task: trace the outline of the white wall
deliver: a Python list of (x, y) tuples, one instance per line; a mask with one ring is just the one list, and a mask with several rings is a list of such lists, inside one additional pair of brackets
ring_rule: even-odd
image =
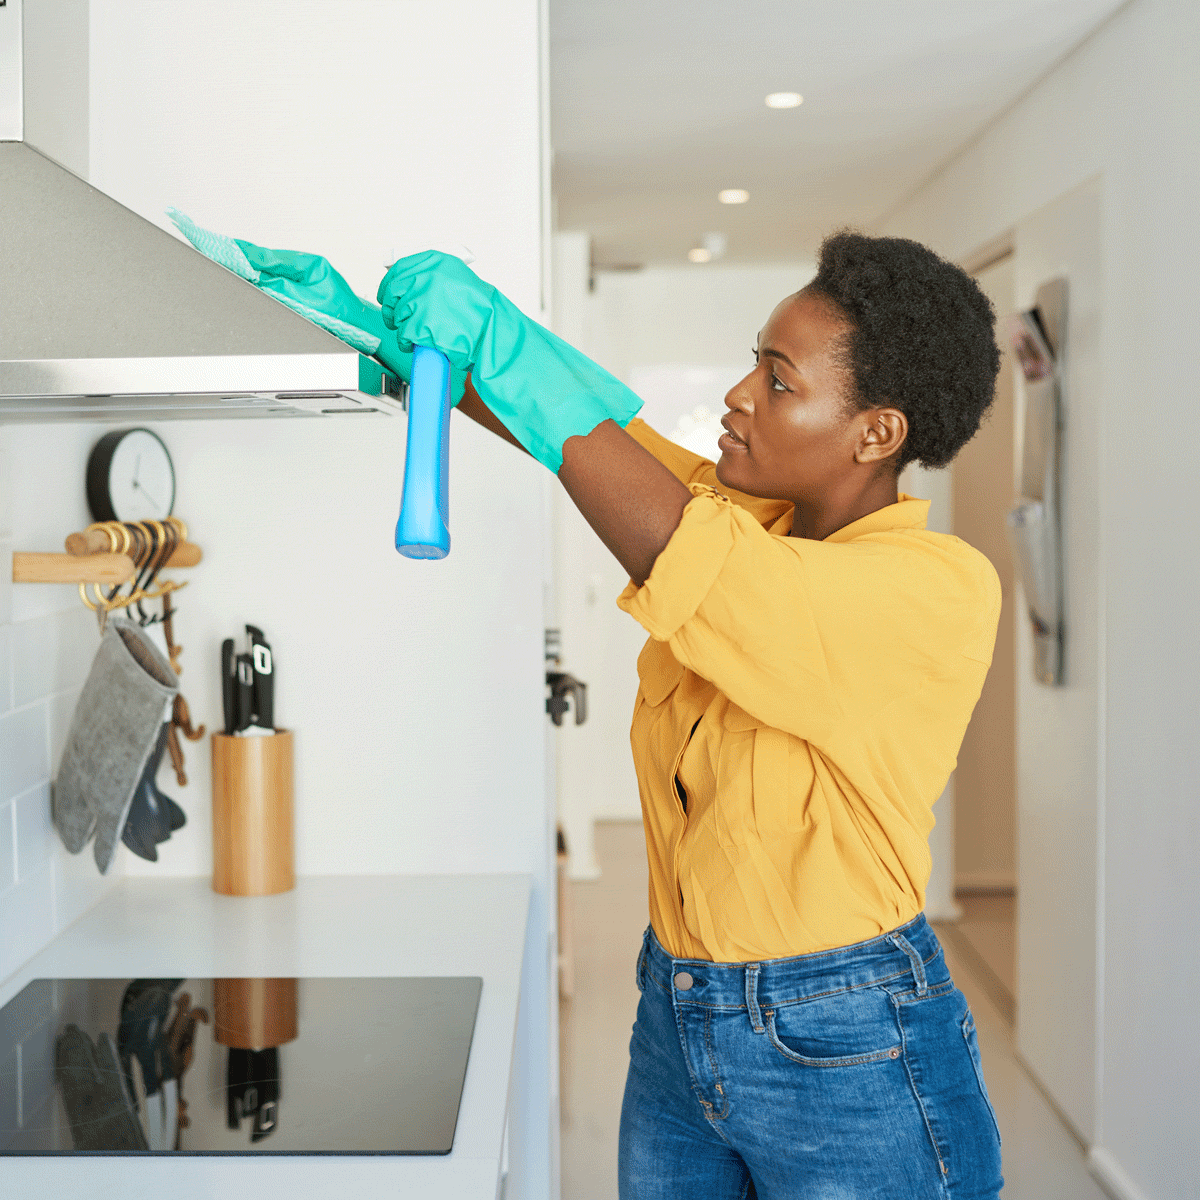
[[(249, 621), (261, 626), (275, 648), (279, 674), (277, 720), (296, 731), (297, 868), (300, 874), (522, 871), (536, 879), (522, 1024), (523, 1062), (512, 1100), (525, 1125), (514, 1148), (510, 1195), (551, 1195), (549, 1077), (556, 1072), (548, 1005), (554, 907), (545, 777), (542, 637), (544, 500), (542, 470), (458, 416), (451, 423), (451, 555), (440, 564), (402, 559), (392, 547), (403, 472), (404, 420), (367, 422), (169, 422), (154, 426), (174, 454), (178, 507), (206, 557), (178, 598), (177, 638), (184, 646), (182, 687), (197, 721), (220, 723), (217, 659), (220, 641)], [(393, 1), (217, 0), (201, 9), (179, 0), (90, 0), (90, 179), (165, 229), (164, 207), (175, 204), (205, 226), (266, 244), (324, 252), (359, 291), (373, 296), (389, 249), (436, 238), (464, 242), (478, 255), (476, 269), (536, 316), (542, 303), (542, 17), (537, 0)], [(0, 712), (12, 704), (8, 683), (43, 643), (63, 648), (41, 665), (0, 729), (7, 740), (45, 739), (89, 664), (88, 624), (71, 592), (27, 587), (13, 603), (16, 626), (0, 633)], [(86, 455), (102, 426), (49, 426), (9, 429), (11, 546), (49, 550), (86, 521), (81, 486)], [(211, 866), (208, 742), (187, 747), (190, 784), (179, 790), (165, 770), (159, 784), (185, 807), (190, 821), (150, 865), (123, 853), (117, 872), (207, 875)], [(51, 888), (36, 875), (0, 900), (0, 923), (21, 923)], [(45, 751), (2, 786), (42, 792), (55, 763)], [(40, 915), (2, 975), (49, 936), (54, 923)], [(54, 879), (62, 853), (51, 845), (42, 874)], [(0, 830), (11, 827), (12, 809), (1, 808)]]
[(813, 263), (787, 263), (776, 266), (736, 267), (711, 264), (649, 269), (635, 272), (598, 272), (590, 298), (587, 331), (589, 353), (613, 373), (624, 379), (636, 367), (667, 363), (725, 366), (744, 363), (748, 371), (758, 333), (776, 304), (805, 285), (814, 273)]
[[(1096, 519), (1095, 574), (1074, 584), (1095, 591), (1096, 635), (1086, 652), (1095, 664), (1095, 758), (1089, 761), (1070, 739), (1058, 745), (1057, 776), (1092, 804), (1097, 831), (1095, 909), (1098, 923), (1092, 1125), (1082, 1131), (1093, 1144), (1092, 1167), (1117, 1195), (1169, 1200), (1195, 1189), (1190, 1149), (1200, 1117), (1194, 1082), (1199, 1057), (1186, 1032), (1194, 1021), (1199, 958), (1188, 933), (1200, 918), (1200, 897), (1194, 884), (1200, 812), (1193, 765), (1200, 639), (1181, 607), (1200, 592), (1194, 513), (1195, 465), (1187, 430), (1196, 398), (1193, 364), (1200, 246), (1193, 235), (1200, 168), (1194, 149), (1200, 114), (1200, 85), (1194, 69), (1200, 11), (1190, 0), (1133, 0), (893, 215), (882, 231), (915, 237), (958, 259), (1015, 227), (1020, 287), (1022, 221), (1094, 178), (1101, 190), (1098, 254), (1103, 303), (1090, 334), (1097, 390), (1071, 419), (1094, 427), (1092, 461), (1076, 463), (1077, 500), (1090, 496)], [(1021, 1009), (1048, 1004), (1045, 980), (1021, 978)], [(1064, 1029), (1075, 1017), (1069, 1008), (1059, 1013)], [(1018, 889), (1026, 888), (1021, 860)]]
[[(1063, 427), (1060, 448), (1064, 578), (1064, 676), (1062, 686), (1048, 688), (1034, 681), (1032, 643), (1022, 594), (1016, 656), (1016, 784), (1020, 871), (1017, 907), (1017, 972), (1019, 982), (1018, 1047), (1085, 1139), (1096, 1125), (1096, 1071), (1099, 830), (1099, 719), (1102, 700), (1100, 626), (1101, 597), (1099, 500), (1101, 491), (1100, 424), (1093, 417), (1102, 388), (1100, 347), (1104, 302), (1100, 254), (1101, 186), (1093, 180), (1019, 222), (1015, 233), (1014, 280), (1017, 305), (1031, 308), (1039, 284), (1061, 275), (1069, 281), (1062, 388)], [(1017, 429), (1023, 422), (1024, 392), (1018, 388)]]

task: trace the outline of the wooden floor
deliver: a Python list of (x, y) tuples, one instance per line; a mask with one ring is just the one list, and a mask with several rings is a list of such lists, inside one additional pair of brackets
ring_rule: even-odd
[[(602, 873), (599, 880), (566, 884), (573, 941), (573, 996), (560, 1007), (562, 1149), (562, 1200), (617, 1200), (617, 1136), (630, 1033), (639, 998), (633, 973), (647, 919), (647, 874), (640, 822), (598, 822), (594, 844)], [(1011, 897), (963, 897), (964, 919), (955, 926), (938, 925), (952, 974), (974, 1010), (988, 1085), (1004, 1141), (1005, 1200), (1106, 1200), (1085, 1170), (1083, 1152), (1017, 1062), (1013, 1050), (1012, 1015), (1015, 1010), (1015, 964)]]
[(963, 917), (955, 923), (939, 923), (937, 927), (941, 940), (955, 950), (1010, 1026), (1015, 1026), (1016, 1008), (1016, 958), (1014, 898), (1010, 895), (960, 895), (957, 900), (963, 911)]

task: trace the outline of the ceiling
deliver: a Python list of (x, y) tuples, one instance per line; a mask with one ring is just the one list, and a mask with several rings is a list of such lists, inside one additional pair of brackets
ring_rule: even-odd
[[(681, 264), (706, 231), (722, 232), (729, 240), (725, 263), (776, 262), (811, 258), (823, 234), (846, 223), (866, 228), (887, 213), (1120, 6), (1119, 0), (550, 0), (553, 173), (558, 228), (591, 232), (596, 266)], [(787, 90), (804, 95), (799, 108), (772, 111), (763, 102), (768, 93)], [(718, 190), (747, 188), (752, 199), (738, 207), (717, 203)]]

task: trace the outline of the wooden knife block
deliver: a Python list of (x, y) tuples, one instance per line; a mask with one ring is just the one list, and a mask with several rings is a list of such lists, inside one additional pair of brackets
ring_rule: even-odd
[(296, 1038), (298, 1033), (297, 1006), (297, 980), (293, 978), (226, 978), (214, 980), (214, 1034), (217, 1043), (234, 1048), (260, 1050), (279, 1046)]
[(268, 737), (242, 737), (212, 734), (213, 890), (221, 894), (249, 896), (281, 893), (294, 888), (293, 791), (293, 734), (289, 731), (279, 731)]

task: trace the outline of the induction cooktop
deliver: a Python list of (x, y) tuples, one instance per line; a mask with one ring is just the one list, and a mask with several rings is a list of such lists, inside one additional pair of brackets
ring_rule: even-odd
[(479, 977), (338, 978), (262, 979), (36, 979), (0, 1010), (0, 1155), (47, 1155), (93, 1153), (168, 1154), (445, 1154), (451, 1151), (482, 984)]

